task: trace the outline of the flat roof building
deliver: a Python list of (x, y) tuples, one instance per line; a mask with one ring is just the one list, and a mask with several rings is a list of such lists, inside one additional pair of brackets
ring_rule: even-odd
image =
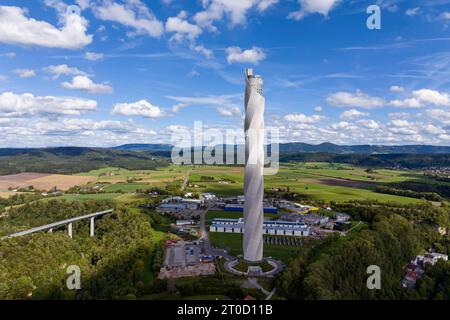
[[(263, 234), (270, 235), (297, 236), (309, 236), (310, 232), (310, 228), (305, 224), (301, 222), (294, 222), (282, 221), (276, 220), (278, 221), (267, 221), (263, 222)], [(210, 232), (238, 233), (243, 233), (244, 225), (244, 218), (236, 219), (218, 218), (214, 219), (210, 227)]]

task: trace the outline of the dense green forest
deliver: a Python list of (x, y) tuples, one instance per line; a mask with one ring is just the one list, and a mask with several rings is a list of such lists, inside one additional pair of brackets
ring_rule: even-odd
[(0, 175), (11, 174), (23, 172), (32, 172), (53, 173), (70, 174), (88, 171), (106, 167), (119, 167), (131, 170), (154, 169), (168, 164), (168, 159), (155, 156), (147, 152), (139, 152), (94, 148), (60, 147), (62, 148), (36, 149), (0, 149)]
[[(74, 239), (68, 238), (65, 232), (41, 233), (0, 241), (0, 299), (24, 299), (28, 298), (41, 299), (103, 299), (134, 298), (159, 286), (158, 281), (154, 279), (154, 271), (159, 270), (159, 266), (162, 261), (161, 238), (151, 227), (150, 222), (139, 212), (131, 211), (119, 206), (114, 208), (114, 212), (96, 220), (95, 237), (89, 238), (88, 222), (78, 222), (74, 224)], [(50, 201), (48, 202), (36, 202), (11, 209), (8, 216), (1, 219), (3, 233), (14, 231), (60, 219), (111, 207), (109, 202), (78, 202)], [(78, 265), (82, 272), (82, 290), (75, 295), (75, 291), (66, 290), (66, 268), (70, 265)]]
[(301, 162), (325, 162), (346, 163), (358, 166), (379, 168), (383, 167), (392, 168), (398, 168), (415, 169), (435, 167), (450, 167), (450, 154), (370, 154), (344, 154), (322, 153), (280, 153), (280, 162), (288, 162), (292, 161)]
[[(430, 248), (446, 254), (450, 253), (450, 236), (441, 236), (434, 230), (436, 225), (449, 227), (449, 215), (450, 211), (448, 207), (437, 208), (427, 203), (419, 205), (386, 205), (370, 202), (356, 202), (336, 206), (341, 210), (350, 213), (354, 219), (361, 219), (369, 223), (370, 227), (353, 236), (341, 237), (336, 235), (314, 243), (303, 251), (289, 266), (277, 281), (282, 295), (290, 299), (450, 299), (450, 265), (446, 263), (438, 264), (428, 272), (426, 277), (420, 280), (416, 289), (405, 289), (400, 286), (400, 281), (404, 273), (403, 266), (407, 264), (412, 257)], [(368, 265), (378, 265), (381, 269), (381, 290), (368, 290), (366, 286), (367, 270)]]

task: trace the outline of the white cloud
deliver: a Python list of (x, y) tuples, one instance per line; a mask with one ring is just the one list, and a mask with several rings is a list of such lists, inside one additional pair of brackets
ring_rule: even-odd
[(40, 96), (35, 96), (31, 93), (17, 94), (10, 92), (5, 92), (0, 95), (0, 116), (7, 117), (15, 117), (40, 114), (67, 115), (80, 115), (83, 113), (96, 110), (97, 106), (97, 102), (93, 100), (82, 99), (70, 97)]
[(14, 44), (33, 46), (38, 46), (54, 48), (75, 49), (84, 47), (92, 42), (92, 35), (87, 35), (87, 21), (79, 15), (73, 14), (69, 15), (65, 14), (61, 14), (59, 18), (62, 23), (62, 27), (60, 29), (44, 21), (35, 20), (26, 16), (26, 10), (18, 7), (10, 6), (0, 6), (0, 42)]
[(300, 6), (300, 10), (292, 12), (287, 17), (295, 20), (299, 20), (303, 19), (307, 15), (316, 13), (320, 14), (324, 16), (328, 16), (329, 11), (331, 11), (341, 0), (297, 0)]
[(227, 108), (240, 108), (234, 101), (235, 99), (240, 97), (242, 95), (240, 94), (236, 95), (214, 95), (195, 97), (171, 96), (166, 97), (179, 103), (173, 106), (172, 111), (177, 112), (182, 108), (195, 105), (208, 106), (213, 106)]
[(409, 99), (397, 100), (399, 99), (389, 101), (389, 105), (396, 107), (405, 108), (419, 108), (422, 106), (419, 100), (415, 98), (407, 98)]
[(444, 106), (450, 107), (450, 97), (448, 93), (440, 92), (435, 90), (427, 89), (419, 89), (421, 90), (416, 90), (412, 92), (412, 97), (402, 100), (393, 100), (388, 103), (394, 107), (413, 108), (419, 108), (425, 105)]
[(119, 114), (127, 116), (141, 116), (149, 118), (156, 118), (164, 116), (164, 113), (159, 107), (152, 104), (146, 100), (140, 100), (135, 102), (129, 103), (119, 103), (114, 105), (112, 112), (114, 114)]
[(238, 25), (245, 24), (247, 20), (247, 14), (252, 9), (256, 9), (261, 12), (265, 11), (272, 5), (278, 2), (278, 0), (202, 0), (204, 10), (195, 14), (194, 19), (200, 27), (205, 28), (205, 27), (212, 31), (217, 31), (217, 28), (213, 25), (214, 21), (222, 20), (224, 17), (228, 17), (232, 27)]
[(362, 112), (355, 109), (352, 109), (345, 111), (342, 113), (341, 112), (340, 118), (343, 119), (352, 120), (369, 115), (370, 114), (366, 112)]
[(390, 87), (390, 91), (395, 93), (399, 93), (404, 91), (404, 87), (395, 85), (394, 85)]
[(428, 109), (430, 110), (426, 110), (425, 114), (434, 121), (438, 123), (441, 123), (446, 125), (450, 125), (450, 112), (440, 109)]
[(255, 46), (250, 49), (243, 50), (239, 47), (228, 47), (226, 50), (228, 63), (231, 64), (235, 62), (240, 63), (247, 63), (256, 64), (265, 59), (266, 55), (263, 49)]
[(381, 107), (385, 104), (385, 101), (381, 98), (376, 97), (372, 97), (361, 91), (357, 90), (355, 93), (345, 92), (339, 92), (332, 94), (327, 97), (327, 103), (333, 106), (342, 107), (358, 107), (366, 109)]
[(415, 16), (419, 13), (420, 9), (420, 7), (414, 7), (416, 8), (411, 8), (406, 10), (405, 13), (407, 15), (411, 17)]
[(419, 90), (413, 91), (413, 96), (417, 99), (423, 103), (428, 105), (445, 106), (450, 106), (450, 97), (448, 93), (440, 92), (435, 90), (427, 89), (421, 89)]
[(227, 108), (223, 107), (219, 107), (216, 109), (220, 115), (224, 116), (229, 117), (237, 116), (241, 114), (241, 111), (239, 107), (235, 106)]
[(380, 125), (375, 121), (371, 119), (363, 119), (356, 122), (366, 128), (371, 129), (376, 129), (380, 128)]
[(324, 109), (320, 106), (316, 106), (314, 109), (314, 111), (318, 112), (322, 112), (323, 110)]
[(443, 12), (441, 15), (441, 17), (445, 20), (450, 20), (450, 12)]
[(106, 83), (100, 84), (94, 83), (89, 77), (79, 75), (81, 76), (76, 76), (72, 78), (72, 82), (64, 82), (60, 85), (66, 89), (79, 90), (87, 91), (91, 93), (97, 93), (106, 94), (111, 93), (113, 92), (113, 88), (107, 84)]
[(331, 125), (331, 128), (337, 130), (354, 130), (358, 128), (354, 125), (350, 123), (345, 121), (340, 121), (342, 122), (336, 123)]
[(87, 9), (90, 5), (90, 1), (92, 0), (76, 0), (77, 5), (83, 10)]
[(0, 54), (0, 57), (14, 58), (16, 57), (16, 53), (14, 52), (8, 52)]
[(34, 77), (36, 76), (36, 72), (34, 70), (30, 69), (16, 69), (12, 71), (19, 76), (21, 78), (29, 78)]
[(182, 11), (175, 17), (170, 17), (167, 19), (165, 27), (167, 32), (171, 32), (176, 33), (170, 38), (174, 41), (181, 42), (186, 38), (191, 41), (193, 41), (202, 33), (202, 29), (198, 26), (190, 23), (186, 20), (187, 16), (187, 11)]
[(66, 64), (62, 64), (60, 65), (51, 65), (47, 67), (44, 68), (44, 71), (49, 72), (47, 73), (53, 74), (53, 79), (57, 79), (58, 78), (62, 75), (87, 75), (86, 73), (74, 67), (71, 67)]
[(292, 114), (288, 114), (283, 117), (283, 119), (289, 122), (304, 123), (316, 123), (322, 120), (324, 118), (323, 117), (318, 115), (314, 115), (308, 116), (304, 114), (294, 113)]
[(120, 23), (121, 24), (133, 28), (136, 34), (146, 34), (152, 37), (160, 37), (164, 31), (164, 26), (154, 15), (145, 4), (138, 0), (131, 0), (133, 1), (128, 1), (124, 4), (120, 4), (110, 1), (104, 1), (101, 5), (93, 7), (95, 14), (98, 19)]
[(396, 120), (391, 120), (390, 124), (395, 127), (411, 127), (411, 123), (407, 120), (395, 119)]
[(214, 55), (212, 50), (206, 48), (202, 45), (197, 45), (193, 47), (193, 50), (201, 54), (207, 58), (209, 59), (213, 57)]
[(87, 60), (92, 61), (102, 60), (104, 58), (104, 54), (103, 53), (87, 52), (84, 54), (84, 58)]

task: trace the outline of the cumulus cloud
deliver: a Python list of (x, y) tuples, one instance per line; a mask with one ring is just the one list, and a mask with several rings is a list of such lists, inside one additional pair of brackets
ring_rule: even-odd
[(355, 125), (345, 121), (340, 121), (342, 122), (332, 124), (331, 127), (332, 129), (339, 130), (353, 130), (357, 129), (357, 125), (356, 127)]
[(361, 119), (363, 120), (358, 120), (357, 123), (366, 128), (371, 129), (376, 129), (380, 128), (380, 125), (375, 121), (371, 119)]
[(290, 122), (303, 123), (307, 124), (308, 123), (316, 123), (322, 120), (324, 118), (323, 117), (318, 115), (314, 115), (308, 116), (304, 114), (294, 113), (292, 114), (288, 114), (283, 117), (286, 121)]
[(328, 16), (329, 11), (331, 11), (341, 0), (297, 0), (301, 8), (297, 11), (291, 12), (287, 17), (295, 20), (299, 20), (303, 19), (307, 15), (316, 13), (320, 14), (324, 16)]
[(250, 10), (255, 9), (260, 12), (266, 11), (269, 7), (278, 2), (278, 0), (238, 0), (240, 1), (232, 0), (202, 0), (204, 10), (195, 14), (194, 19), (200, 27), (205, 28), (205, 27), (212, 31), (217, 31), (217, 28), (212, 24), (216, 21), (222, 20), (225, 16), (228, 18), (232, 27), (238, 25), (247, 23), (247, 15)]
[(340, 116), (341, 119), (353, 120), (359, 118), (369, 115), (370, 114), (366, 112), (362, 112), (355, 109), (349, 109), (351, 110), (344, 111)]
[(322, 112), (323, 110), (324, 109), (320, 106), (316, 106), (314, 109), (314, 111), (318, 112)]
[(16, 53), (14, 52), (8, 52), (4, 53), (2, 53), (1, 52), (0, 57), (15, 58), (16, 57)]
[(446, 20), (450, 20), (450, 12), (443, 12), (441, 15), (442, 19)]
[(5, 92), (0, 95), (0, 117), (16, 117), (34, 115), (38, 114), (43, 115), (47, 114), (52, 115), (80, 115), (86, 112), (97, 110), (97, 102), (93, 100), (82, 99), (70, 97), (42, 96), (35, 96), (31, 93), (17, 94), (10, 92)]
[(73, 77), (71, 82), (64, 82), (60, 85), (65, 88), (68, 89), (77, 90), (81, 90), (93, 93), (107, 94), (113, 92), (113, 88), (107, 84), (106, 83), (100, 84), (94, 83), (89, 77), (79, 75), (81, 76), (77, 76)]
[(390, 105), (395, 107), (410, 108), (418, 108), (422, 107), (426, 105), (443, 106), (450, 107), (450, 97), (448, 93), (440, 92), (435, 90), (427, 89), (419, 89), (421, 90), (416, 90), (412, 92), (412, 97), (407, 99), (399, 100), (393, 100), (389, 102)]
[(21, 78), (29, 78), (37, 76), (35, 70), (29, 69), (14, 69), (13, 72)]
[(230, 117), (237, 116), (241, 114), (241, 111), (239, 107), (235, 106), (227, 108), (223, 107), (219, 107), (216, 109), (219, 114), (226, 117)]
[(399, 93), (404, 91), (404, 87), (395, 85), (394, 85), (390, 87), (390, 91), (395, 93)]
[(119, 103), (114, 105), (112, 112), (114, 114), (119, 114), (127, 116), (140, 116), (150, 118), (156, 118), (164, 116), (164, 112), (159, 107), (152, 104), (146, 100), (140, 100), (135, 102), (129, 103)]
[(416, 7), (414, 8), (410, 8), (405, 11), (405, 14), (411, 17), (415, 16), (419, 13), (420, 9), (420, 7)]
[(62, 13), (59, 18), (62, 23), (62, 27), (58, 28), (47, 22), (33, 19), (26, 16), (26, 10), (13, 6), (0, 6), (0, 42), (11, 44), (16, 44), (30, 46), (37, 46), (53, 48), (76, 49), (84, 47), (92, 42), (92, 35), (87, 34), (87, 26), (88, 22), (82, 17), (78, 15)]
[(193, 50), (201, 54), (205, 57), (209, 59), (213, 57), (214, 56), (213, 51), (207, 48), (202, 45), (195, 45), (197, 46), (193, 46)]
[(104, 54), (103, 53), (87, 52), (84, 54), (84, 58), (87, 60), (92, 61), (102, 60), (104, 58)]
[(239, 108), (239, 107), (234, 100), (240, 97), (240, 94), (236, 94), (232, 95), (212, 95), (196, 97), (172, 96), (168, 96), (166, 97), (177, 102), (177, 104), (173, 106), (172, 111), (177, 112), (182, 108), (195, 105), (208, 106), (212, 106), (221, 107), (227, 109)]
[(333, 106), (342, 107), (358, 107), (366, 109), (370, 109), (379, 107), (383, 107), (385, 103), (384, 99), (377, 97), (372, 97), (365, 93), (359, 90), (354, 93), (348, 92), (339, 92), (331, 94), (327, 98), (327, 103)]
[(424, 104), (430, 105), (441, 106), (450, 106), (450, 97), (448, 93), (440, 92), (435, 90), (427, 89), (421, 89), (419, 90), (413, 91), (413, 96), (418, 100)]
[(228, 47), (226, 50), (228, 63), (231, 64), (235, 62), (240, 63), (246, 63), (257, 64), (261, 61), (265, 59), (266, 57), (265, 51), (261, 48), (255, 46), (250, 49), (243, 50), (239, 47)]
[(202, 33), (202, 29), (198, 26), (190, 23), (186, 20), (187, 16), (187, 11), (182, 11), (175, 17), (170, 17), (167, 19), (165, 27), (167, 32), (171, 32), (176, 33), (172, 36), (171, 40), (175, 41), (180, 42), (186, 39), (193, 41)]
[(434, 121), (438, 123), (441, 123), (446, 125), (450, 125), (450, 112), (445, 110), (439, 109), (428, 109), (430, 110), (426, 110), (425, 115), (427, 116)]
[(102, 20), (115, 22), (134, 29), (134, 33), (139, 34), (145, 34), (154, 37), (160, 37), (164, 31), (164, 27), (161, 21), (158, 20), (145, 4), (138, 0), (134, 0), (121, 4), (110, 1), (105, 1), (100, 4), (93, 7), (94, 12), (97, 18)]
[(87, 75), (86, 73), (82, 71), (77, 68), (68, 66), (67, 64), (61, 64), (59, 65), (51, 65), (47, 67), (46, 66), (43, 70), (48, 73), (53, 74), (53, 79), (57, 79), (58, 78), (62, 75)]

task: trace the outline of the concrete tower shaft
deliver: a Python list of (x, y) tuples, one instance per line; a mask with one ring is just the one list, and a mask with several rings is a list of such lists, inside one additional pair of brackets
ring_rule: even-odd
[(248, 261), (254, 262), (262, 260), (263, 254), (263, 206), (264, 184), (263, 178), (264, 160), (264, 117), (265, 99), (263, 95), (263, 80), (261, 76), (254, 75), (252, 69), (247, 69), (245, 76), (246, 87), (245, 90), (245, 165), (244, 188), (245, 203), (244, 208), (244, 230), (243, 245), (244, 259)]

